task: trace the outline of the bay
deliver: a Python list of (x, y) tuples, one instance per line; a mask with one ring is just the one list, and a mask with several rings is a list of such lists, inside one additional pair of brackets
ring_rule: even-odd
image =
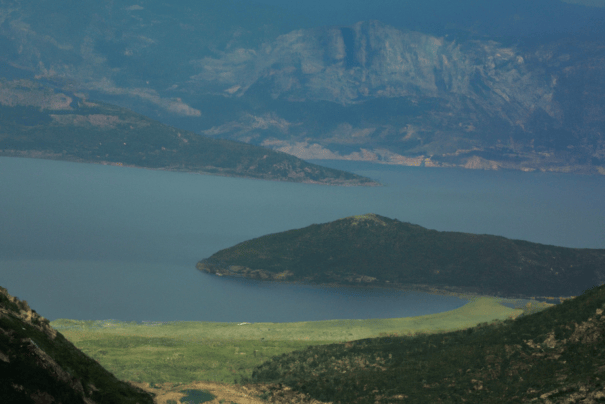
[(389, 318), (421, 315), (451, 310), (466, 303), (465, 299), (414, 292), (359, 288), (329, 288), (221, 278), (196, 271), (195, 263), (219, 250), (254, 237), (370, 212), (436, 229), (491, 234), (568, 247), (605, 248), (605, 178), (546, 173), (497, 172), (385, 166), (341, 161), (321, 161), (324, 165), (346, 169), (382, 181), (383, 187), (336, 187), (255, 180), (43, 160), (2, 157), (0, 163), (0, 284), (49, 319), (67, 318), (87, 320), (160, 321), (290, 322), (346, 318)]

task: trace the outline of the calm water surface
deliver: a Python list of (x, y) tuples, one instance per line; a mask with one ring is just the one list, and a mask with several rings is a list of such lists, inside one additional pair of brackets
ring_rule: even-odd
[(196, 271), (195, 263), (219, 250), (254, 237), (370, 212), (436, 229), (491, 234), (568, 247), (605, 248), (605, 178), (542, 173), (497, 172), (382, 166), (364, 163), (321, 162), (326, 165), (345, 169), (380, 180), (386, 186), (374, 188), (340, 187), (275, 182), (30, 159), (0, 158), (0, 284), (48, 318), (111, 319), (126, 321), (223, 321), (274, 322), (353, 318), (384, 318), (413, 316), (450, 310), (466, 303), (460, 298), (379, 289), (331, 288), (266, 283), (237, 279), (225, 279)]

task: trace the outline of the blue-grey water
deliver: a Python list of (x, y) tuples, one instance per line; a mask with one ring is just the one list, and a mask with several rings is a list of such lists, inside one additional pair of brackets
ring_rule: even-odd
[(491, 234), (568, 247), (605, 248), (605, 177), (572, 176), (563, 174), (479, 171), (383, 166), (365, 163), (325, 162), (321, 163), (367, 175), (384, 183), (383, 187), (339, 187), (266, 181), (30, 159), (0, 158), (0, 284), (50, 320), (61, 318), (134, 321), (221, 321), (276, 322), (352, 318), (385, 318), (413, 316), (451, 310), (467, 302), (459, 298), (390, 290), (349, 288), (330, 288), (258, 282), (212, 276), (195, 270), (195, 263), (219, 250), (253, 237), (370, 212), (436, 229)]

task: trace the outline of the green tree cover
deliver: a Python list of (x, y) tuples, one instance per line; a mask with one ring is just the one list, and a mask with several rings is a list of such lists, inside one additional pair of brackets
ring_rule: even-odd
[[(34, 157), (83, 162), (122, 165), (149, 168), (299, 182), (307, 182), (340, 185), (377, 185), (374, 181), (354, 174), (308, 163), (291, 155), (239, 142), (211, 138), (165, 125), (123, 108), (109, 104), (75, 99), (70, 107), (59, 110), (44, 109), (29, 105), (3, 105), (0, 99), (0, 156)], [(33, 83), (28, 83), (29, 87), (25, 93), (31, 98), (42, 98), (49, 90), (42, 91)]]
[(318, 283), (390, 285), (394, 286), (421, 285), (448, 290), (509, 297), (530, 297), (575, 296), (587, 288), (605, 282), (605, 250), (566, 248), (508, 239), (504, 237), (453, 232), (442, 232), (372, 214), (346, 218), (323, 224), (315, 224), (305, 228), (273, 234), (250, 240), (220, 251), (197, 264), (198, 269), (217, 274)]
[(8, 294), (7, 290), (0, 286), (0, 402), (7, 403), (33, 404), (42, 402), (111, 404), (115, 403), (134, 404), (153, 404), (153, 399), (149, 394), (117, 378), (98, 363), (80, 351), (61, 334), (51, 328), (48, 321), (29, 308), (28, 304)]
[(511, 320), (481, 325), (461, 331), (413, 337), (390, 337), (367, 339), (345, 343), (312, 347), (277, 357), (257, 367), (251, 379), (241, 381), (249, 383), (272, 383), (266, 390), (268, 397), (276, 397), (285, 389), (290, 388), (321, 401), (346, 404), (403, 403), (506, 403), (535, 401), (540, 403), (577, 402), (601, 402), (605, 397), (605, 318), (602, 313), (605, 306), (605, 285), (587, 291), (580, 296), (538, 313)]

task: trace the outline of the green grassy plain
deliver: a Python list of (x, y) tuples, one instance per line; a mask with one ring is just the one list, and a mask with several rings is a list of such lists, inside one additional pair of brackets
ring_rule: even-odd
[(338, 320), (286, 323), (257, 323), (249, 324), (210, 322), (127, 323), (112, 320), (86, 321), (59, 319), (50, 323), (53, 328), (60, 332), (77, 347), (122, 380), (152, 383), (189, 383), (195, 381), (211, 381), (235, 383), (243, 377), (249, 377), (253, 369), (272, 357), (302, 349), (308, 346), (336, 343), (386, 335), (408, 335), (429, 334), (469, 328), (478, 324), (514, 318), (523, 313), (542, 309), (549, 305), (536, 303), (520, 308), (511, 308), (501, 305), (506, 299), (490, 297), (473, 297), (466, 305), (451, 311), (424, 316), (392, 319)]

